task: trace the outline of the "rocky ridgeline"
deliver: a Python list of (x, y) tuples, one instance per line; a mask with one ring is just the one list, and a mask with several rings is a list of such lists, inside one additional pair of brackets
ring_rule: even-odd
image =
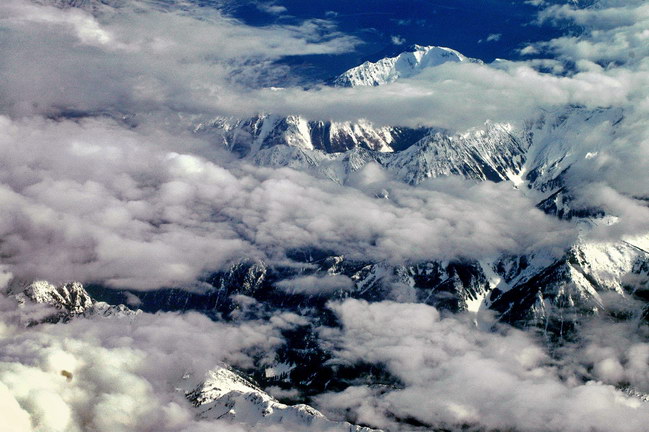
[(132, 316), (142, 312), (138, 310), (133, 310), (121, 304), (113, 305), (103, 302), (97, 302), (90, 296), (81, 283), (77, 282), (71, 282), (55, 285), (41, 280), (19, 286), (12, 286), (9, 290), (9, 294), (18, 301), (19, 305), (34, 304), (45, 306), (49, 308), (39, 320), (28, 324), (33, 325), (43, 321), (52, 323), (68, 321), (76, 317), (103, 316)]

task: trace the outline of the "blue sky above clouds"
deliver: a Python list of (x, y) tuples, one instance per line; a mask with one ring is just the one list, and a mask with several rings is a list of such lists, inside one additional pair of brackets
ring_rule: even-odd
[[(541, 7), (547, 6), (550, 2), (531, 2), (507, 0), (385, 0), (371, 1), (319, 0), (306, 2), (294, 0), (226, 2), (227, 10), (233, 16), (252, 26), (265, 26), (275, 24), (286, 24), (306, 19), (325, 19), (335, 23), (340, 30), (362, 41), (353, 52), (330, 57), (298, 56), (284, 61), (310, 79), (325, 79), (335, 75), (366, 60), (374, 61), (385, 56), (397, 53), (412, 44), (452, 47), (466, 55), (490, 62), (497, 58), (516, 59), (520, 57), (519, 51), (530, 43), (549, 39), (561, 35), (565, 30), (549, 24), (538, 22), (537, 15)], [(206, 5), (215, 4), (208, 1), (198, 3)]]

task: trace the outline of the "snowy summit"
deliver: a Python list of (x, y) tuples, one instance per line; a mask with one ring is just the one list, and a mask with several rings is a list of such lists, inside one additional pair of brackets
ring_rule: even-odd
[(335, 79), (334, 85), (344, 87), (371, 86), (378, 86), (391, 83), (401, 78), (408, 78), (413, 76), (425, 69), (438, 66), (448, 62), (464, 62), (481, 63), (480, 60), (469, 58), (457, 51), (450, 48), (435, 46), (426, 46), (414, 45), (410, 50), (405, 51), (394, 57), (387, 57), (375, 62), (366, 62), (343, 73)]

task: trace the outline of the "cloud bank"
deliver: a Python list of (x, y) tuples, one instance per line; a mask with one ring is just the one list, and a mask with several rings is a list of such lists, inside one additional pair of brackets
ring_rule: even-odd
[[(610, 384), (620, 385), (627, 379), (646, 387), (646, 364), (648, 344), (637, 335), (637, 327), (625, 323), (618, 329), (602, 322), (592, 323), (593, 329), (584, 351), (581, 346), (568, 353), (567, 358), (578, 358), (576, 363), (566, 365), (551, 359), (548, 354), (530, 334), (507, 328), (491, 333), (478, 330), (469, 316), (443, 316), (434, 308), (426, 305), (385, 302), (370, 304), (356, 299), (330, 305), (341, 321), (342, 329), (322, 328), (322, 335), (337, 351), (337, 361), (350, 362), (361, 361), (381, 365), (402, 382), (397, 388), (356, 386), (339, 393), (324, 394), (318, 399), (320, 407), (333, 416), (346, 416), (349, 420), (392, 430), (409, 430), (394, 420), (407, 420), (426, 426), (459, 430), (464, 426), (487, 430), (564, 431), (643, 431), (649, 418), (646, 402), (621, 392)], [(580, 373), (589, 366), (595, 369), (585, 384)], [(616, 337), (610, 338), (612, 328)]]
[(12, 299), (5, 297), (4, 292), (0, 300), (0, 411), (5, 429), (13, 432), (42, 431), (72, 432), (92, 430), (99, 431), (177, 431), (215, 430), (234, 431), (253, 430), (221, 421), (195, 420), (196, 413), (185, 397), (185, 392), (192, 390), (203, 380), (206, 372), (224, 360), (239, 367), (251, 367), (254, 358), (272, 357), (275, 348), (283, 342), (280, 331), (290, 327), (290, 318), (279, 314), (272, 323), (251, 321), (232, 324), (215, 323), (201, 314), (142, 314), (132, 317), (96, 318), (78, 319), (66, 324), (47, 325), (25, 328), (21, 325), (23, 312)]
[[(8, 0), (0, 4), (0, 165), (2, 284), (10, 278), (93, 281), (116, 287), (151, 289), (167, 286), (195, 288), (199, 277), (246, 257), (283, 261), (288, 250), (309, 246), (336, 251), (351, 258), (396, 262), (464, 257), (477, 259), (544, 248), (560, 250), (575, 238), (574, 228), (545, 216), (509, 185), (477, 184), (454, 179), (432, 181), (414, 188), (380, 178), (391, 200), (375, 199), (376, 184), (343, 188), (288, 169), (263, 169), (233, 160), (186, 131), (189, 124), (218, 115), (250, 115), (258, 112), (301, 113), (312, 119), (367, 119), (380, 124), (429, 125), (463, 129), (491, 120), (517, 121), (570, 103), (590, 108), (620, 108), (625, 116), (619, 125), (603, 122), (594, 132), (580, 129), (570, 136), (583, 159), (572, 167), (571, 186), (589, 185), (584, 196), (624, 217), (621, 234), (646, 229), (646, 209), (634, 197), (646, 197), (649, 171), (647, 17), (645, 2), (601, 1), (601, 8), (549, 7), (540, 19), (566, 20), (584, 26), (582, 33), (531, 46), (530, 50), (550, 55), (548, 59), (480, 65), (445, 65), (413, 78), (379, 88), (345, 89), (263, 88), (292, 78), (289, 71), (273, 62), (288, 55), (348, 52), (360, 41), (340, 33), (330, 21), (306, 20), (302, 24), (252, 28), (216, 10), (198, 9), (184, 3), (139, 2), (91, 3), (87, 9), (51, 7), (55, 3)], [(367, 362), (383, 366), (400, 381), (395, 387), (354, 387), (317, 397), (318, 405), (334, 415), (393, 430), (405, 428), (396, 419), (438, 427), (580, 431), (644, 431), (649, 418), (644, 402), (617, 389), (626, 386), (649, 392), (645, 328), (628, 324), (588, 323), (580, 346), (566, 348), (557, 361), (528, 334), (503, 327), (492, 333), (480, 332), (467, 316), (443, 316), (430, 306), (385, 302), (373, 304), (350, 300), (331, 304), (343, 327), (321, 329), (322, 337), (341, 363)], [(14, 303), (0, 297), (0, 415), (16, 430), (174, 430), (248, 430), (238, 426), (198, 421), (175, 386), (187, 373), (195, 378), (220, 360), (251, 368), (255, 356), (271, 356), (282, 341), (280, 330), (302, 319), (278, 315), (265, 322), (215, 323), (197, 314), (142, 315), (133, 320), (94, 320), (24, 329)], [(280, 288), (310, 294), (323, 288), (313, 277), (284, 282)], [(345, 290), (350, 282), (339, 278), (325, 290)], [(277, 3), (262, 3), (272, 12), (282, 13)], [(60, 370), (73, 374), (70, 382)]]
[(230, 160), (206, 149), (205, 143), (187, 137), (144, 128), (130, 130), (110, 120), (55, 121), (40, 119), (13, 120), (3, 117), (0, 135), (0, 157), (7, 166), (0, 176), (4, 211), (0, 219), (3, 242), (0, 249), (15, 276), (24, 279), (74, 280), (102, 282), (112, 286), (144, 289), (190, 284), (205, 272), (219, 270), (245, 257), (269, 260), (283, 259), (287, 250), (313, 246), (359, 259), (398, 262), (458, 257), (481, 258), (506, 252), (515, 253), (542, 246), (562, 248), (571, 236), (572, 228), (544, 215), (509, 185), (479, 184), (450, 179), (416, 188), (385, 180), (392, 200), (380, 200), (362, 190), (339, 186), (287, 169), (263, 169)]
[[(448, 64), (432, 69), (417, 77), (377, 88), (336, 89), (321, 87), (307, 90), (297, 87), (267, 89), (258, 86), (292, 82), (290, 71), (272, 62), (289, 55), (332, 54), (351, 51), (360, 41), (339, 32), (331, 22), (323, 20), (307, 20), (298, 25), (251, 27), (232, 19), (215, 9), (193, 7), (185, 3), (145, 1), (98, 7), (93, 15), (79, 8), (62, 9), (34, 4), (24, 0), (10, 0), (1, 6), (3, 36), (0, 40), (5, 55), (0, 60), (0, 93), (5, 111), (14, 114), (113, 111), (127, 113), (158, 111), (189, 114), (249, 116), (261, 112), (304, 115), (312, 119), (354, 120), (365, 119), (381, 124), (409, 126), (427, 125), (461, 130), (480, 125), (488, 118), (494, 121), (524, 120), (541, 108), (578, 104), (593, 108), (614, 105), (632, 105), (637, 99), (637, 91), (646, 80), (645, 70), (600, 69), (594, 61), (602, 60), (590, 51), (614, 53), (628, 47), (638, 60), (642, 58), (641, 37), (625, 37), (619, 48), (604, 46), (609, 37), (617, 42), (627, 32), (641, 35), (645, 24), (643, 8), (639, 3), (611, 9), (628, 17), (638, 16), (630, 30), (606, 18), (606, 12), (577, 9), (566, 6), (547, 8), (544, 17), (560, 17), (593, 26), (607, 22), (606, 35), (593, 42), (602, 32), (595, 29), (586, 37), (557, 39), (541, 46), (555, 52), (560, 60), (547, 60), (560, 70), (562, 59), (581, 66), (577, 73), (560, 76), (539, 72), (535, 62), (497, 62), (491, 65), (465, 64)], [(597, 43), (599, 49), (575, 50), (589, 43)]]

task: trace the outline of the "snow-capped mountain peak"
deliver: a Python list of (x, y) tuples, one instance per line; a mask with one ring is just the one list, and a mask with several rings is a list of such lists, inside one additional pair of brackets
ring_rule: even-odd
[(34, 281), (27, 286), (24, 290), (24, 295), (32, 301), (36, 303), (45, 303), (67, 311), (72, 314), (79, 314), (84, 312), (93, 306), (94, 302), (79, 282), (74, 282), (62, 284), (58, 286), (52, 284), (46, 281)]
[(224, 365), (219, 365), (208, 372), (205, 381), (192, 391), (187, 393), (187, 399), (198, 409), (198, 418), (226, 420), (235, 423), (242, 423), (249, 426), (271, 427), (281, 425), (286, 431), (293, 431), (310, 429), (343, 432), (373, 432), (373, 430), (365, 427), (357, 426), (344, 422), (336, 422), (328, 420), (322, 413), (308, 405), (301, 404), (295, 405), (286, 405), (280, 402), (248, 380), (233, 371)]
[(470, 62), (479, 63), (480, 60), (469, 58), (450, 48), (435, 46), (425, 46), (415, 45), (409, 50), (405, 51), (394, 57), (387, 57), (375, 62), (366, 62), (343, 73), (334, 80), (334, 85), (344, 87), (369, 86), (376, 86), (391, 83), (401, 78), (409, 78), (427, 68), (435, 67), (448, 62)]
[(132, 310), (123, 304), (113, 305), (93, 299), (80, 282), (69, 282), (56, 285), (44, 280), (37, 280), (23, 286), (19, 283), (9, 289), (8, 293), (21, 305), (43, 305), (51, 309), (42, 315), (30, 317), (26, 324), (32, 325), (42, 322), (65, 322), (79, 316), (116, 316), (121, 317), (139, 315), (141, 310)]

